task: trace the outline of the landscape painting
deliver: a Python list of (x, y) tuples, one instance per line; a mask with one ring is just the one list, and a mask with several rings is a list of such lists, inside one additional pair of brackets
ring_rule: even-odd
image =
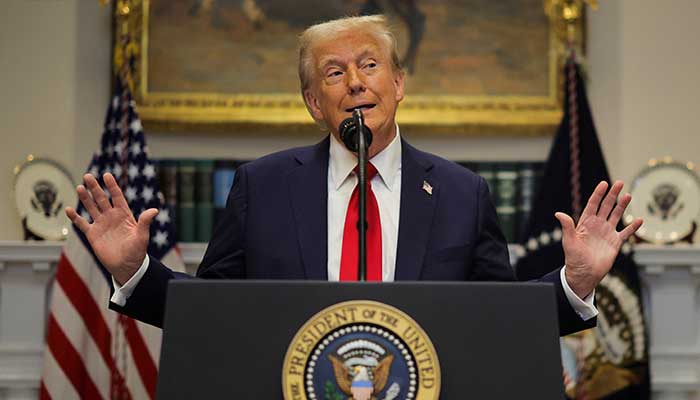
[(282, 0), (144, 0), (130, 18), (138, 25), (136, 41), (141, 50), (136, 65), (137, 98), (144, 119), (171, 126), (225, 127), (235, 133), (235, 126), (313, 126), (302, 102), (299, 85), (297, 37), (304, 28), (312, 24), (348, 15), (383, 14), (387, 16), (398, 40), (402, 65), (407, 74), (407, 95), (399, 110), (399, 123), (423, 128), (427, 131), (456, 132), (501, 131), (515, 134), (532, 132), (556, 124), (560, 111), (558, 96), (559, 70), (555, 51), (556, 41), (540, 0), (297, 0), (293, 2)]

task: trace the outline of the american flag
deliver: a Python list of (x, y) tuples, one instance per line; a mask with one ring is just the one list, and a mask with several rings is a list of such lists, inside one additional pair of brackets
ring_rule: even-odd
[[(84, 235), (74, 226), (62, 251), (53, 286), (47, 326), (46, 343), (39, 399), (154, 399), (161, 340), (161, 330), (136, 321), (108, 309), (112, 276), (97, 259)], [(176, 270), (184, 271), (184, 265), (177, 251), (175, 226), (158, 185), (154, 164), (149, 159), (144, 133), (129, 88), (118, 80), (114, 95), (108, 108), (99, 152), (94, 155), (88, 170), (103, 186), (102, 175), (107, 172), (112, 173), (122, 189), (135, 217), (148, 208), (157, 208), (160, 212), (152, 224), (148, 253)], [(85, 208), (80, 203), (76, 209), (83, 217), (92, 222)]]

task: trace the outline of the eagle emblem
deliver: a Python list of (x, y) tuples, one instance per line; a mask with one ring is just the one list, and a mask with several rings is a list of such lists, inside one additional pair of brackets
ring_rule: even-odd
[(361, 358), (351, 358), (345, 362), (337, 356), (333, 355), (329, 356), (337, 383), (340, 390), (354, 400), (374, 400), (373, 394), (378, 393), (384, 389), (388, 379), (391, 366), (394, 356), (389, 353), (379, 361), (369, 356), (365, 356)]
[[(409, 316), (389, 305), (369, 300), (353, 300), (332, 305), (315, 315), (301, 328), (289, 346), (283, 368), (282, 384), (285, 400), (393, 400), (404, 399), (439, 400), (440, 380), (439, 364), (435, 350), (427, 335)], [(416, 348), (420, 351), (421, 359), (416, 359)]]

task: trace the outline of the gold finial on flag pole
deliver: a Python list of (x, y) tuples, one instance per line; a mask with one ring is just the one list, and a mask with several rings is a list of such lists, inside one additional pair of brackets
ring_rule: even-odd
[(565, 55), (565, 59), (573, 54), (582, 55), (583, 41), (583, 18), (585, 5), (587, 4), (595, 11), (598, 7), (598, 0), (543, 0), (544, 13), (549, 17), (550, 21), (558, 40), (558, 46), (557, 50), (560, 54)]
[[(134, 58), (137, 56), (139, 49), (133, 38), (132, 31), (132, 20), (131, 15), (134, 5), (140, 0), (117, 0), (114, 7), (115, 29), (115, 38), (116, 44), (114, 48), (113, 65), (115, 74), (119, 75), (124, 83), (128, 85), (130, 90), (133, 92), (134, 86), (132, 71)], [(100, 0), (104, 2), (109, 0)]]

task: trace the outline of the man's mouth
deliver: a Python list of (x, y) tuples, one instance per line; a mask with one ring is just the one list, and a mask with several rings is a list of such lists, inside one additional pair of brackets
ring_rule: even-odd
[(347, 112), (352, 113), (354, 109), (361, 109), (365, 110), (374, 108), (376, 104), (373, 104), (369, 103), (367, 104), (363, 104), (352, 107), (345, 110)]

